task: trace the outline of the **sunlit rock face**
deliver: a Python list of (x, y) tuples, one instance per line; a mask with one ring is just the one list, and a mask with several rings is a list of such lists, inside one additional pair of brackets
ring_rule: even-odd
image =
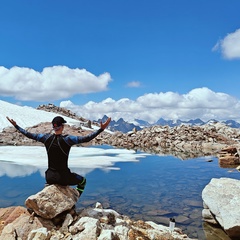
[(30, 209), (40, 216), (47, 219), (51, 219), (62, 213), (62, 212), (71, 210), (73, 206), (77, 203), (79, 195), (78, 191), (68, 186), (63, 186), (54, 184), (52, 185), (46, 186), (43, 190), (34, 195), (28, 197), (25, 202), (26, 207)]
[(240, 181), (235, 179), (227, 178), (221, 178), (219, 179), (213, 178), (208, 185), (204, 188), (202, 192), (202, 196), (204, 204), (203, 216), (204, 220), (213, 224), (219, 224), (229, 236), (234, 239), (239, 239), (240, 233), (240, 226), (239, 222), (240, 218), (240, 211), (239, 207), (240, 195)]

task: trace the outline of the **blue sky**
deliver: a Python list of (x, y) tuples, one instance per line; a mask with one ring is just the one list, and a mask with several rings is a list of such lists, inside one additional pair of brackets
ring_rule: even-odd
[(240, 0), (204, 0), (200, 1), (188, 0), (101, 0), (73, 0), (69, 1), (57, 0), (20, 0), (2, 0), (0, 10), (0, 94), (1, 100), (16, 104), (25, 105), (36, 107), (41, 104), (53, 103), (59, 106), (63, 106), (91, 119), (97, 119), (106, 114), (115, 119), (122, 117), (129, 121), (138, 118), (152, 122), (156, 121), (161, 117), (168, 119), (187, 119), (200, 118), (204, 120), (214, 118), (220, 120), (230, 118), (240, 121), (240, 13)]

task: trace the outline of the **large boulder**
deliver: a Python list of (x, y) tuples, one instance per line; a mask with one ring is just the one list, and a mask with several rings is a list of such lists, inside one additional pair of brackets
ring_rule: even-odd
[(203, 189), (202, 194), (202, 198), (204, 203), (203, 218), (206, 221), (212, 223), (216, 223), (220, 225), (228, 235), (231, 239), (239, 239), (240, 233), (240, 210), (239, 206), (240, 198), (240, 180), (233, 179), (229, 178), (221, 178), (219, 179), (213, 178), (207, 186)]
[(79, 197), (79, 194), (77, 190), (72, 188), (68, 186), (62, 186), (54, 184), (55, 185), (50, 185), (46, 187), (41, 191), (36, 194), (31, 196), (26, 199), (25, 203), (26, 207), (30, 209), (38, 215), (46, 219), (52, 219), (58, 215), (73, 208), (77, 202)]

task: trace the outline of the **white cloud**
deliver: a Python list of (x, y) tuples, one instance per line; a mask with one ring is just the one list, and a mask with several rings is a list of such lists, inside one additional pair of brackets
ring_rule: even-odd
[(161, 93), (152, 93), (146, 94), (138, 98), (137, 101), (138, 103), (147, 108), (160, 108), (158, 107), (164, 108), (168, 108), (177, 105), (181, 99), (181, 96), (177, 93), (172, 92), (168, 92), (164, 93), (160, 92)]
[(240, 101), (237, 99), (227, 94), (219, 92), (215, 92), (205, 87), (194, 89), (187, 93), (182, 95), (177, 93), (171, 92), (150, 93), (139, 97), (135, 100), (131, 100), (127, 98), (116, 100), (109, 98), (101, 102), (88, 102), (87, 104), (79, 106), (69, 101), (61, 102), (60, 106), (65, 107), (75, 112), (81, 116), (94, 120), (100, 119), (105, 114), (115, 120), (122, 118), (127, 121), (132, 122), (136, 119), (146, 120), (147, 121), (153, 123), (162, 118), (175, 120), (177, 119), (186, 120), (198, 118), (205, 120), (214, 119), (218, 120), (231, 119), (240, 120)]
[(223, 39), (219, 40), (215, 46), (214, 45), (213, 51), (220, 50), (224, 58), (229, 59), (235, 59), (240, 58), (240, 29), (238, 29), (234, 32), (229, 34)]
[(141, 83), (138, 81), (134, 81), (127, 83), (127, 87), (133, 88), (137, 88), (141, 86)]
[(0, 65), (0, 95), (5, 96), (14, 96), (16, 99), (24, 101), (28, 100), (39, 101), (47, 101), (56, 100), (64, 98), (68, 98), (76, 94), (83, 93), (90, 93), (95, 92), (106, 91), (108, 84), (111, 80), (111, 77), (109, 73), (104, 73), (98, 76), (96, 76), (84, 69), (71, 69), (65, 66), (58, 66), (48, 67), (44, 68), (42, 72), (39, 72), (29, 68), (19, 67), (12, 67), (10, 70)]
[[(108, 98), (100, 102), (95, 102), (91, 101), (83, 105), (77, 105), (70, 101), (71, 100), (61, 102), (59, 106), (67, 108), (81, 116), (88, 119), (95, 120), (101, 119), (105, 115), (112, 117), (113, 120), (118, 120), (120, 117), (129, 122), (134, 122), (135, 119), (139, 119), (154, 123), (161, 118), (174, 120), (178, 119), (185, 120), (199, 118), (203, 120), (207, 120), (211, 119), (222, 120), (231, 119), (239, 121), (240, 117), (240, 101), (237, 99), (225, 93), (219, 92), (215, 92), (205, 87), (193, 89), (187, 93), (183, 94), (172, 92), (149, 93), (139, 97), (135, 100), (127, 98), (123, 98), (119, 100)], [(32, 126), (40, 122), (50, 122), (55, 115), (56, 114), (25, 107), (19, 106), (5, 102), (0, 100), (0, 130), (11, 124), (7, 121), (6, 116), (17, 120), (20, 126), (25, 127)], [(73, 120), (67, 118), (67, 122), (71, 124), (75, 124)]]

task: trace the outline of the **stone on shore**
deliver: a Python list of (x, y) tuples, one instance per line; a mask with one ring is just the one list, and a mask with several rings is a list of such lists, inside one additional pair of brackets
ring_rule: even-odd
[(203, 218), (206, 222), (209, 222), (213, 224), (219, 224), (224, 230), (230, 238), (235, 239), (239, 239), (240, 233), (240, 210), (239, 206), (240, 198), (240, 180), (233, 179), (229, 178), (221, 178), (219, 179), (213, 178), (207, 186), (203, 189), (202, 194), (202, 198), (204, 203)]
[(218, 154), (219, 161), (219, 165), (222, 167), (227, 167), (235, 165), (239, 165), (240, 164), (240, 160), (237, 148), (232, 146), (228, 146), (228, 147), (221, 149), (221, 150)]
[[(4, 210), (0, 208), (0, 220), (3, 226), (0, 232), (0, 240), (13, 240), (17, 239), (26, 240), (52, 240), (56, 239), (75, 240), (132, 240), (138, 239), (159, 240), (167, 239), (172, 240), (176, 239), (181, 240), (190, 240), (187, 235), (182, 232), (180, 228), (175, 227), (171, 233), (168, 226), (159, 225), (153, 222), (135, 221), (111, 209), (104, 209), (100, 203), (96, 203), (95, 207), (83, 209), (78, 214), (73, 206), (77, 199), (75, 190), (68, 186), (64, 187), (57, 185), (52, 185), (45, 188), (34, 196), (30, 196), (26, 201), (27, 207), (32, 209), (26, 209), (22, 207), (11, 207)], [(16, 213), (13, 218), (14, 211)], [(11, 221), (6, 219), (11, 219)]]

